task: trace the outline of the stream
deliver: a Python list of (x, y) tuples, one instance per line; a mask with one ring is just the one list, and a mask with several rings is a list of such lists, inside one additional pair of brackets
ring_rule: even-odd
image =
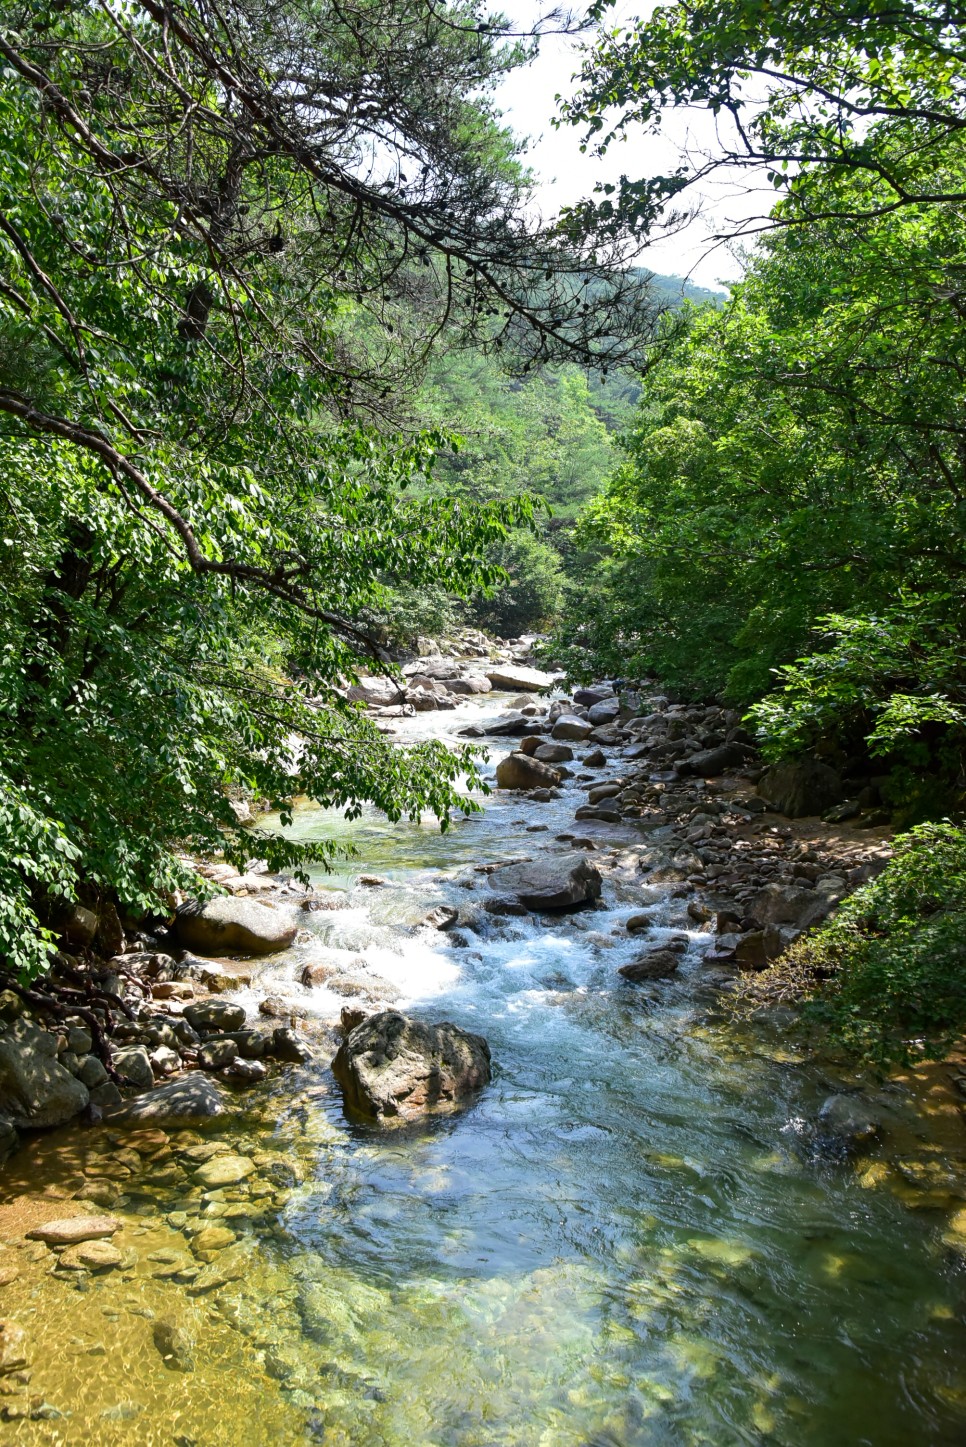
[[(563, 847), (553, 836), (571, 829), (579, 785), (544, 805), (500, 793), (444, 835), (432, 823), (391, 825), (371, 810), (355, 823), (310, 806), (296, 810), (294, 833), (340, 839), (356, 851), (342, 872), (316, 876), (319, 889), (350, 890), (349, 907), (309, 914), (309, 933), (294, 949), (259, 966), (253, 986), (232, 996), (254, 1013), (265, 994), (292, 1001), (301, 1016), (332, 1020), (344, 1001), (297, 983), (305, 964), (331, 958), (360, 961), (397, 988), (405, 1011), (485, 1034), (494, 1057), (494, 1081), (471, 1108), (421, 1126), (384, 1130), (348, 1123), (328, 1070), (287, 1068), (241, 1098), (242, 1112), (171, 1141), (175, 1153), (226, 1140), (259, 1168), (245, 1183), (203, 1193), (135, 1139), (133, 1159), (119, 1132), (50, 1132), (10, 1163), (0, 1191), (0, 1239), (10, 1243), (18, 1193), (64, 1191), (93, 1155), (116, 1161), (129, 1257), (125, 1270), (66, 1283), (33, 1252), (19, 1252), (20, 1275), (0, 1300), (41, 1346), (31, 1386), (56, 1414), (0, 1428), (10, 1442), (256, 1447), (267, 1442), (357, 1447), (679, 1447), (786, 1444), (790, 1447), (949, 1447), (966, 1442), (966, 1273), (943, 1239), (944, 1213), (913, 1208), (866, 1170), (817, 1155), (804, 1126), (835, 1084), (780, 1041), (715, 1023), (699, 962), (709, 941), (686, 915), (687, 900), (618, 870), (606, 874), (601, 908), (571, 915), (498, 919), (483, 913), (464, 943), (418, 923), (437, 903), (472, 905), (487, 883), (473, 867)], [(211, 1292), (191, 1294), (156, 1259), (181, 1250), (200, 1221), (228, 1226), (237, 1271)], [(622, 984), (615, 971), (641, 948), (619, 925), (644, 906), (656, 921), (647, 944), (687, 931), (690, 946), (676, 978), (643, 988)], [(400, 737), (445, 736), (502, 712), (499, 694), (400, 722)], [(163, 1365), (150, 1335), (157, 1320), (174, 1322), (192, 1343), (193, 1371)], [(642, 841), (632, 825), (591, 825), (596, 861)], [(381, 875), (383, 886), (358, 885), (360, 873)]]

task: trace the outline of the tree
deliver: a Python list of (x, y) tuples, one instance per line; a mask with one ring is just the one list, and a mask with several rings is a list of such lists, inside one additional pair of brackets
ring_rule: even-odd
[[(296, 868), (326, 851), (239, 829), (230, 796), (243, 790), (282, 804), (299, 791), (354, 812), (368, 799), (393, 818), (469, 805), (457, 782), (474, 760), (433, 745), (397, 751), (336, 690), (363, 662), (384, 668), (384, 653), (366, 625), (399, 585), (471, 594), (499, 578), (488, 554), (512, 527), (533, 519), (528, 500), (475, 501), (428, 494), (422, 484), (446, 440), (440, 432), (394, 433), (394, 389), (442, 328), (472, 333), (497, 319), (529, 357), (631, 353), (635, 328), (652, 306), (639, 284), (606, 268), (620, 253), (576, 249), (527, 221), (527, 178), (487, 96), (494, 80), (526, 50), (478, 27), (472, 13), (409, 0), (368, 0), (350, 7), (305, 1), (3, 5), (0, 44), (0, 495), (3, 646), (0, 658), (0, 949), (6, 971), (28, 977), (44, 967), (61, 903), (111, 897), (135, 911), (164, 907), (170, 889), (198, 884), (171, 845)], [(587, 277), (611, 291), (618, 320), (604, 330), (579, 300)]]
[[(676, 225), (688, 191), (718, 173), (752, 173), (800, 202), (790, 212), (758, 216), (723, 233), (732, 236), (833, 218), (863, 220), (904, 206), (961, 208), (966, 198), (961, 177), (936, 172), (935, 159), (960, 143), (966, 130), (966, 7), (946, 0), (837, 0), (819, 5), (765, 0), (683, 0), (658, 7), (626, 28), (602, 29), (597, 45), (586, 55), (576, 96), (562, 100), (561, 120), (585, 128), (585, 145), (602, 151), (639, 124), (656, 133), (670, 110), (707, 112), (714, 120), (715, 142), (707, 152), (691, 147), (671, 173), (599, 186), (603, 199), (580, 204), (569, 213), (571, 235), (603, 225), (647, 232), (663, 220)], [(600, 22), (612, 0), (597, 0), (589, 12)], [(849, 184), (856, 174), (876, 183), (871, 189)]]

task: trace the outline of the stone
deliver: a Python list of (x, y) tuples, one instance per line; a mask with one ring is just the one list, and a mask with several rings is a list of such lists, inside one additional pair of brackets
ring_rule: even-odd
[(597, 805), (608, 799), (616, 798), (622, 792), (622, 785), (618, 782), (604, 782), (589, 788), (588, 793), (588, 804)]
[(618, 973), (624, 979), (632, 983), (641, 983), (668, 978), (677, 972), (679, 965), (678, 954), (670, 950), (655, 950), (619, 968)]
[(106, 1270), (120, 1266), (124, 1259), (122, 1252), (110, 1242), (105, 1240), (90, 1240), (70, 1247), (60, 1255), (58, 1264), (60, 1268), (75, 1270)]
[(399, 703), (404, 695), (404, 689), (397, 680), (384, 676), (364, 676), (347, 690), (346, 697), (351, 701), (356, 701), (376, 707), (387, 707)]
[(6, 1265), (8, 1266), (0, 1266), (0, 1288), (10, 1285), (20, 1276), (19, 1269), (15, 1266)]
[(307, 1064), (312, 1060), (312, 1054), (305, 1042), (293, 1028), (281, 1025), (274, 1030), (267, 1053), (279, 1061), (297, 1064)]
[(819, 816), (842, 798), (842, 785), (840, 777), (831, 767), (817, 759), (806, 758), (798, 760), (788, 760), (770, 767), (757, 783), (758, 794), (780, 812), (791, 818)]
[[(620, 702), (618, 698), (612, 696), (589, 705), (588, 716), (591, 723), (595, 726), (605, 725), (614, 722), (620, 714)], [(575, 698), (575, 702), (579, 704), (583, 700)]]
[(213, 1189), (235, 1185), (247, 1179), (256, 1169), (253, 1161), (246, 1157), (229, 1154), (221, 1154), (200, 1166), (195, 1172), (195, 1179), (206, 1188)]
[(594, 686), (577, 688), (573, 695), (573, 703), (589, 708), (597, 704), (614, 698), (614, 689), (608, 684), (599, 684)]
[(181, 1068), (181, 1057), (175, 1049), (167, 1045), (163, 1044), (156, 1047), (150, 1054), (152, 1069), (157, 1078), (165, 1078), (173, 1074)]
[(575, 812), (575, 821), (594, 821), (610, 823), (618, 823), (621, 819), (620, 809), (615, 805), (607, 803), (593, 805), (589, 804), (580, 806)]
[(113, 1063), (124, 1083), (139, 1091), (149, 1090), (154, 1086), (155, 1078), (147, 1048), (141, 1045), (115, 1049), (113, 1053)]
[(155, 1347), (159, 1353), (166, 1368), (173, 1371), (189, 1372), (194, 1370), (194, 1361), (189, 1339), (183, 1329), (172, 1323), (162, 1321), (154, 1323), (152, 1330), (152, 1337)]
[(105, 1118), (113, 1122), (138, 1122), (169, 1125), (188, 1124), (196, 1120), (221, 1116), (226, 1111), (226, 1098), (222, 1089), (203, 1072), (193, 1072), (183, 1077), (174, 1079), (116, 1108), (105, 1112)]
[(819, 890), (774, 883), (765, 886), (750, 903), (749, 914), (763, 926), (790, 924), (801, 930), (821, 921), (831, 912), (834, 902), (832, 894)]
[(197, 1055), (199, 1067), (208, 1071), (216, 1071), (231, 1065), (238, 1058), (239, 1050), (237, 1042), (229, 1037), (220, 1037), (209, 1040), (199, 1048)]
[(559, 741), (581, 741), (588, 737), (594, 726), (589, 722), (576, 716), (564, 714), (555, 721), (551, 730), (551, 739)]
[(26, 1349), (27, 1339), (25, 1330), (16, 1322), (10, 1319), (0, 1320), (0, 1376), (23, 1370), (27, 1365), (27, 1354)]
[(68, 1030), (67, 1049), (79, 1056), (87, 1055), (93, 1049), (93, 1038), (91, 1030), (87, 1027), (73, 1026)]
[(649, 930), (653, 927), (653, 921), (649, 915), (645, 913), (636, 913), (628, 917), (625, 923), (625, 928), (630, 935), (643, 933)]
[(496, 780), (498, 787), (510, 790), (530, 790), (535, 788), (552, 786), (559, 782), (559, 774), (550, 766), (520, 752), (513, 752), (500, 761), (496, 770)]
[(268, 1073), (267, 1067), (261, 1060), (253, 1059), (236, 1058), (225, 1070), (225, 1077), (233, 1082), (244, 1083), (256, 1083), (266, 1078)]
[(513, 897), (528, 910), (551, 911), (571, 909), (600, 898), (602, 886), (600, 872), (582, 853), (571, 852), (560, 855), (545, 855), (537, 860), (504, 866), (489, 874), (487, 882), (490, 889), (500, 895)]
[(61, 932), (66, 941), (72, 946), (79, 949), (89, 948), (94, 942), (98, 924), (97, 915), (92, 911), (80, 905), (74, 905), (65, 918), (61, 927)]
[(34, 1228), (26, 1233), (28, 1239), (40, 1241), (49, 1246), (66, 1246), (109, 1238), (121, 1228), (121, 1222), (114, 1217), (102, 1215), (98, 1216), (77, 1216), (54, 1220)]
[(463, 678), (454, 678), (447, 683), (451, 693), (462, 696), (469, 696), (482, 694), (490, 692), (493, 686), (488, 678), (477, 675), (469, 675)]
[(678, 763), (678, 772), (683, 775), (694, 775), (707, 778), (716, 777), (733, 768), (739, 768), (751, 753), (747, 746), (734, 743), (727, 743), (719, 746), (697, 752)]
[(572, 748), (566, 744), (551, 742), (549, 743), (541, 743), (533, 752), (533, 756), (540, 762), (551, 764), (559, 764), (573, 761), (574, 755)]
[(536, 669), (520, 665), (502, 664), (492, 666), (486, 670), (486, 676), (494, 689), (509, 692), (537, 692), (551, 687), (554, 681), (553, 675)]
[(123, 1098), (119, 1089), (113, 1081), (107, 1080), (90, 1090), (90, 1103), (97, 1106), (101, 1111), (112, 1109), (122, 1104)]
[(396, 1012), (382, 1012), (363, 1021), (344, 1040), (333, 1062), (333, 1071), (342, 1089), (346, 1109), (382, 1123), (416, 1118), (431, 1112), (453, 1109), (488, 1083), (491, 1076), (490, 1050), (484, 1039), (449, 1022), (430, 1024), (414, 1020)]
[(204, 1228), (193, 1237), (192, 1248), (195, 1252), (216, 1252), (224, 1249), (234, 1244), (236, 1237), (235, 1233), (226, 1227), (210, 1226)]
[(11, 1127), (46, 1128), (64, 1124), (86, 1108), (89, 1098), (88, 1088), (57, 1061), (57, 1038), (22, 1016), (13, 1022), (0, 1037), (0, 1096), (4, 1117)]
[(243, 1006), (223, 1001), (217, 1000), (184, 1007), (184, 1017), (193, 1028), (200, 1032), (226, 1033), (237, 1030), (244, 1026), (246, 1019), (246, 1012)]
[(186, 948), (210, 955), (232, 954), (237, 951), (250, 955), (271, 954), (291, 947), (297, 935), (297, 925), (292, 911), (284, 908), (275, 908), (265, 903), (226, 895), (216, 897), (203, 904), (193, 900), (181, 905), (176, 914), (175, 929), (179, 942)]
[(109, 1079), (108, 1072), (99, 1058), (91, 1053), (81, 1062), (75, 1076), (91, 1091), (95, 1089)]
[(439, 905), (428, 913), (420, 922), (421, 926), (425, 926), (444, 931), (450, 929), (456, 922), (458, 918), (458, 909), (448, 905)]
[(597, 748), (591, 750), (583, 756), (582, 762), (585, 768), (592, 769), (603, 767), (607, 761), (606, 757), (602, 750)]
[(834, 1094), (825, 1100), (818, 1114), (819, 1134), (830, 1145), (846, 1154), (855, 1154), (873, 1143), (879, 1135), (881, 1127), (879, 1120), (859, 1096), (845, 1094)]

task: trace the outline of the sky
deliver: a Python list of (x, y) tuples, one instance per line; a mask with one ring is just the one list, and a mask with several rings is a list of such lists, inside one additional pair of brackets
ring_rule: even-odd
[[(551, 35), (541, 41), (539, 57), (533, 64), (512, 74), (495, 94), (506, 122), (517, 134), (533, 139), (526, 158), (538, 177), (538, 204), (546, 216), (590, 193), (599, 181), (616, 181), (623, 172), (634, 179), (668, 169), (677, 161), (679, 146), (686, 141), (710, 145), (714, 141), (710, 118), (700, 115), (673, 117), (664, 125), (666, 140), (647, 135), (641, 128), (625, 142), (613, 146), (603, 158), (580, 152), (581, 130), (570, 126), (555, 131), (551, 123), (556, 110), (555, 95), (574, 93), (573, 76), (579, 66), (579, 40)], [(740, 262), (724, 248), (709, 246), (709, 233), (725, 221), (754, 214), (758, 208), (730, 182), (708, 187), (702, 197), (706, 214), (685, 233), (655, 241), (640, 257), (641, 264), (658, 273), (689, 276), (692, 281), (711, 288), (740, 275)], [(523, 28), (541, 8), (527, 0), (510, 0), (499, 8)], [(608, 24), (649, 11), (654, 6), (626, 3), (611, 11)]]

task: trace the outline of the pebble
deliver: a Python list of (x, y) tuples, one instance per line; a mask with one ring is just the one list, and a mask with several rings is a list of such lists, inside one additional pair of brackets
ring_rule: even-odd
[(255, 1165), (249, 1158), (233, 1155), (223, 1155), (212, 1159), (195, 1171), (195, 1178), (201, 1185), (212, 1188), (234, 1185), (244, 1180), (256, 1170)]
[(105, 1270), (123, 1265), (124, 1257), (119, 1249), (106, 1240), (91, 1240), (70, 1247), (61, 1254), (58, 1265), (62, 1268), (73, 1270)]

